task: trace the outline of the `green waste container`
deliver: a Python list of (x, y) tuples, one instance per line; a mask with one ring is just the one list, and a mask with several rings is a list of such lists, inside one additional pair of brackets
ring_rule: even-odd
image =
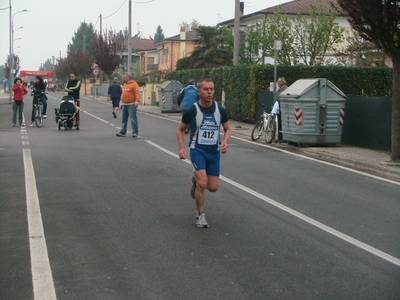
[(183, 88), (183, 86), (179, 81), (173, 80), (168, 80), (170, 81), (165, 81), (160, 87), (158, 91), (159, 93), (159, 104), (161, 111), (161, 112), (165, 113), (174, 112), (178, 112), (178, 107), (177, 98), (180, 92)]
[(331, 82), (325, 78), (318, 78), (316, 79), (302, 79), (298, 80), (277, 96), (281, 106), (282, 129), (283, 139), (297, 144), (301, 146), (308, 146), (311, 144), (324, 144), (333, 146), (341, 142), (341, 136), (343, 127), (345, 108), (346, 95), (337, 87)]

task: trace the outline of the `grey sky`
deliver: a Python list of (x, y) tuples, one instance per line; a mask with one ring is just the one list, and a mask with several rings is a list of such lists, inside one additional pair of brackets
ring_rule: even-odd
[[(21, 58), (21, 69), (36, 70), (50, 57), (65, 57), (67, 48), (80, 24), (84, 21), (96, 25), (96, 30), (100, 29), (99, 15), (103, 16), (103, 29), (112, 27), (116, 31), (122, 30), (128, 26), (128, 8), (129, 0), (112, 0), (108, 1), (92, 0), (11, 0), (14, 28), (14, 52)], [(235, 0), (205, 0), (201, 1), (171, 0), (132, 0), (132, 33), (141, 32), (143, 39), (154, 35), (156, 28), (160, 24), (166, 37), (170, 37), (179, 33), (179, 25), (182, 21), (190, 22), (194, 19), (203, 25), (213, 26), (220, 22), (234, 18)], [(4, 64), (9, 54), (9, 9), (0, 10), (0, 27), (2, 33), (0, 47), (0, 65)], [(290, 0), (247, 0), (245, 4), (245, 14), (251, 13), (289, 1)], [(7, 8), (10, 0), (0, 0), (0, 9)], [(29, 12), (16, 13), (27, 8)], [(24, 28), (16, 30), (19, 26)]]

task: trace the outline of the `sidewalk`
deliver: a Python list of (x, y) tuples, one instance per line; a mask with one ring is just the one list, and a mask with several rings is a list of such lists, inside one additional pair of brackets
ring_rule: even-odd
[[(275, 143), (267, 144), (263, 138), (255, 143), (267, 145), (274, 149), (281, 149), (290, 152), (299, 154), (346, 167), (389, 179), (395, 181), (400, 182), (400, 164), (396, 164), (386, 163), (391, 160), (388, 152), (362, 148), (340, 144), (335, 147), (318, 146), (302, 148), (288, 143), (276, 144)], [(236, 137), (251, 141), (251, 132), (254, 125), (230, 120), (233, 133), (231, 134)], [(180, 120), (181, 113), (162, 113), (158, 106), (140, 105), (138, 110), (145, 113), (162, 116), (170, 119)], [(0, 95), (0, 110), (3, 105), (8, 105), (8, 94), (3, 94), (1, 90)], [(82, 98), (89, 98), (99, 101), (106, 102), (106, 96), (102, 96), (82, 95)]]

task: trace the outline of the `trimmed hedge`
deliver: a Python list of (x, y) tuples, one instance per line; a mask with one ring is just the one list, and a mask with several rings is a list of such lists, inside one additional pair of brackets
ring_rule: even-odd
[[(258, 90), (265, 90), (269, 88), (270, 82), (274, 81), (274, 65), (241, 65), (239, 66), (226, 67), (207, 69), (198, 69), (170, 72), (166, 74), (166, 80), (177, 80), (185, 85), (189, 79), (193, 79), (197, 82), (202, 78), (209, 78), (213, 80), (215, 84), (215, 99), (220, 102), (223, 89), (225, 92), (225, 104), (230, 118), (238, 121), (247, 122), (254, 122), (256, 115), (257, 101), (256, 97)], [(345, 94), (372, 96), (380, 96), (391, 97), (392, 87), (392, 69), (387, 67), (353, 67), (331, 66), (311, 66), (298, 65), (294, 66), (278, 66), (277, 73), (278, 77), (284, 76), (289, 85), (299, 79), (306, 78), (326, 78), (334, 84)]]

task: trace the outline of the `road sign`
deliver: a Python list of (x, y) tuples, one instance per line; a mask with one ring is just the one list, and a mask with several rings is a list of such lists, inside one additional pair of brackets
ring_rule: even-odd
[(99, 69), (93, 69), (93, 71), (92, 71), (94, 75), (98, 75), (99, 73)]

